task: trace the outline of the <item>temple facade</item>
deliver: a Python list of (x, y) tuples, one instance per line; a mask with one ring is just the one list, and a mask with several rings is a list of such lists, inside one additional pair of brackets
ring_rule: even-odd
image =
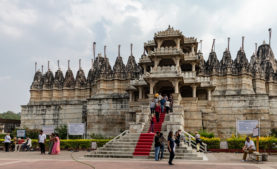
[(44, 125), (53, 125), (57, 126), (72, 123), (86, 123), (87, 134), (100, 134), (114, 136), (127, 129), (133, 132), (141, 132), (144, 126), (148, 121), (150, 112), (149, 101), (153, 99), (156, 92), (165, 95), (172, 95), (174, 101), (173, 112), (169, 114), (163, 126), (164, 131), (181, 129), (189, 132), (193, 132), (203, 128), (221, 137), (227, 137), (236, 133), (236, 120), (261, 120), (261, 135), (268, 135), (271, 129), (277, 127), (277, 63), (269, 44), (264, 43), (258, 47), (251, 57), (249, 63), (244, 50), (244, 38), (242, 38), (242, 47), (238, 50), (236, 58), (232, 59), (229, 49), (229, 42), (221, 60), (219, 61), (213, 45), (207, 61), (205, 61), (197, 39), (190, 37), (186, 37), (178, 30), (169, 27), (168, 29), (155, 33), (153, 40), (144, 43), (144, 51), (137, 64), (131, 48), (131, 53), (125, 66), (120, 53), (120, 45), (114, 66), (112, 68), (104, 49), (104, 57), (100, 54), (93, 60), (91, 68), (86, 76), (80, 64), (75, 78), (68, 62), (68, 69), (64, 75), (59, 67), (55, 74), (48, 68), (47, 72), (36, 71), (30, 90), (30, 100), (28, 104), (22, 106), (21, 127), (40, 128)]

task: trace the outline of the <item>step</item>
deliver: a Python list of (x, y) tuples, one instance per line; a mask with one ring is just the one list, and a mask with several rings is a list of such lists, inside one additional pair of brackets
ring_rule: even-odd
[(90, 157), (105, 158), (133, 158), (133, 155), (131, 154), (132, 155), (128, 154), (122, 154), (118, 155), (110, 154), (111, 155), (107, 154), (87, 154), (89, 155), (85, 155), (85, 157)]

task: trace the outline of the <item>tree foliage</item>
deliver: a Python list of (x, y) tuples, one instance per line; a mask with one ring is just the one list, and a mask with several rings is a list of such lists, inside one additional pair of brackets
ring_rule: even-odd
[(3, 119), (19, 120), (20, 120), (20, 116), (21, 118), (20, 113), (15, 113), (11, 111), (7, 111), (7, 112), (0, 113), (0, 118)]

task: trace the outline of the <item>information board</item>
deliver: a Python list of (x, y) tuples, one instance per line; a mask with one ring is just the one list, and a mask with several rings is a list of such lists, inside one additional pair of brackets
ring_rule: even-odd
[(50, 134), (54, 133), (55, 127), (52, 125), (48, 125), (46, 126), (42, 126), (43, 133), (47, 135), (52, 135)]
[(71, 135), (83, 135), (85, 132), (85, 127), (84, 123), (69, 123), (68, 126), (68, 134)]
[(240, 134), (251, 134), (253, 133), (253, 129), (257, 127), (259, 123), (259, 121), (257, 120), (238, 120), (237, 123), (237, 133)]
[(25, 130), (17, 130), (17, 137), (24, 138), (25, 138), (26, 134)]

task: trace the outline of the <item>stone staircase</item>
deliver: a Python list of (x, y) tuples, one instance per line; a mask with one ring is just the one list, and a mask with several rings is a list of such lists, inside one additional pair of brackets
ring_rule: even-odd
[[(86, 157), (103, 158), (132, 158), (136, 157), (137, 159), (138, 155), (134, 156), (135, 149), (137, 145), (138, 141), (140, 137), (144, 133), (148, 133), (150, 125), (149, 121), (148, 123), (147, 122), (143, 127), (143, 131), (142, 129), (140, 133), (130, 133), (128, 129), (122, 133), (109, 142), (107, 143), (102, 147), (94, 151), (89, 154), (85, 155)], [(183, 142), (181, 142), (180, 147), (176, 147), (175, 155), (175, 159), (196, 160), (203, 160), (203, 153), (199, 153)], [(165, 122), (160, 129), (166, 139), (167, 139), (167, 134), (168, 134), (166, 125), (169, 124), (170, 120), (170, 114), (165, 114), (164, 121)], [(143, 158), (154, 159), (154, 141), (152, 141), (152, 144), (146, 146), (150, 148), (150, 153), (145, 156), (145, 155), (140, 156), (139, 158)], [(167, 149), (167, 145), (165, 145), (164, 155), (164, 159), (168, 159), (169, 157), (169, 153)], [(152, 139), (154, 137), (154, 133), (153, 135)], [(143, 147), (145, 145), (140, 145)], [(137, 147), (137, 148), (141, 148), (142, 147)]]
[(128, 133), (128, 131), (124, 131), (126, 132), (125, 135), (124, 135), (117, 139), (111, 141), (107, 143), (102, 147), (94, 151), (89, 154), (85, 155), (87, 157), (109, 158), (133, 158), (133, 153), (137, 143), (140, 133)]

